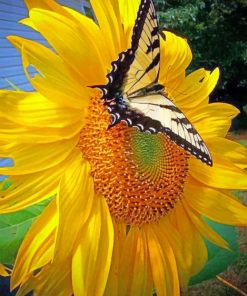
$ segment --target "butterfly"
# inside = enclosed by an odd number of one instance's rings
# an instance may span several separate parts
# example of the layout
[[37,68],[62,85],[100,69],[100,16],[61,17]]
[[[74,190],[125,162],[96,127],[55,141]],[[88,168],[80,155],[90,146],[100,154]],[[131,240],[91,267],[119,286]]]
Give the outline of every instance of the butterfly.
[[117,60],[111,63],[112,68],[107,77],[107,84],[92,86],[99,88],[102,92],[102,99],[107,107],[111,120],[110,127],[122,122],[143,132],[154,134],[160,133],[164,134],[179,146],[189,153],[208,165],[212,167],[212,160],[209,150],[199,134],[190,122],[182,112],[164,93],[164,87],[158,83],[159,72],[160,68],[160,37],[156,12],[154,5],[152,0],[141,0],[132,35],[131,47],[125,51],[120,53]]

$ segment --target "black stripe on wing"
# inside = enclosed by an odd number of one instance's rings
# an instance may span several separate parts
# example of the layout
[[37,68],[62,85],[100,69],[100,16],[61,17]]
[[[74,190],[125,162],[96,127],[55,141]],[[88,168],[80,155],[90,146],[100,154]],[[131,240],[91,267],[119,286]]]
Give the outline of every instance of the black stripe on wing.
[[[132,37],[131,48],[127,49],[127,50],[120,53],[117,60],[111,63],[112,68],[110,73],[106,76],[108,81],[106,85],[99,85],[91,86],[98,88],[102,90],[103,94],[102,98],[106,101],[110,101],[115,98],[117,93],[123,94],[122,91],[128,77],[128,73],[132,64],[136,57],[136,52],[138,49],[144,51],[147,55],[153,52],[156,48],[159,48],[159,42],[157,20],[153,2],[152,0],[141,0],[135,23],[133,30]],[[149,65],[145,68],[137,69],[138,73],[140,71],[143,75],[153,69],[159,62],[160,59],[159,54],[155,56],[151,56]],[[140,40],[144,41],[141,38],[144,33],[147,34],[147,38],[149,41],[146,45],[145,43],[146,48],[139,48]],[[144,25],[147,20],[147,17],[149,22],[154,22],[154,27],[150,24],[148,32],[143,32]],[[136,79],[136,75],[132,77],[128,78],[133,80],[132,84],[136,84],[140,79]],[[154,80],[149,83],[150,84],[156,82],[158,76],[158,72]]]
[[127,94],[127,95],[131,95],[139,90],[157,82],[159,74],[160,52],[160,47],[159,34],[158,23],[154,5],[152,1],[145,0],[141,2],[137,18],[135,25],[133,29],[132,42],[132,47],[135,51],[135,58],[132,63],[128,72],[124,80],[124,85],[123,92]]
[[[187,140],[176,133],[169,128],[163,126],[160,121],[151,118],[151,117],[141,114],[134,110],[130,109],[123,105],[119,105],[115,104],[117,105],[108,106],[108,110],[110,114],[111,118],[111,123],[109,128],[119,123],[120,122],[124,122],[127,126],[136,128],[140,131],[152,134],[163,133],[171,140],[186,151],[211,167],[213,164],[212,159],[205,144],[201,139],[198,133],[189,122],[187,118],[175,118],[171,119],[182,125],[189,124],[191,128],[187,129],[191,136],[195,136],[197,143],[201,149],[200,149]],[[177,111],[180,110],[175,107],[167,105],[168,106],[163,105],[159,107],[171,109],[176,108],[173,111],[179,112]]]
[[[140,4],[137,16],[133,30],[132,37],[132,41],[131,46],[134,51],[136,51],[138,47],[141,36],[143,32],[143,28],[147,17],[150,12],[151,9],[152,13],[151,15],[150,15],[152,19],[157,19],[154,7],[152,0],[142,0]],[[153,36],[157,35],[158,33],[158,29],[157,24],[152,30],[150,35]]]
[[163,128],[161,124],[158,120],[154,120],[149,117],[139,113],[134,110],[130,109],[123,105],[113,105],[107,107],[110,114],[111,120],[109,127],[110,128],[119,123],[120,122],[124,122],[127,126],[132,127],[138,128],[141,132],[145,132],[155,134],[159,132],[163,132]]
[[[198,159],[210,166],[214,165],[213,164],[211,156],[207,153],[203,152],[202,150],[198,148],[194,145],[187,141],[183,138],[173,132],[171,129],[167,128],[164,127],[163,130],[164,133],[174,142],[179,146],[188,152],[192,155],[193,155]],[[200,141],[199,143],[201,147],[202,146],[206,147],[203,141]],[[193,131],[191,128],[190,133],[192,133],[197,134],[197,133],[194,128]]]

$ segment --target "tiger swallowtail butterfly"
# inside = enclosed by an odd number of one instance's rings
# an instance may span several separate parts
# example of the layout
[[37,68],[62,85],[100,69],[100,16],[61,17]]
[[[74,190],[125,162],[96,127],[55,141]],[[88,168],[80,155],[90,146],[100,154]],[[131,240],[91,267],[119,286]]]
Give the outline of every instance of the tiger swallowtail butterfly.
[[111,118],[110,128],[122,121],[130,127],[134,127],[143,132],[155,134],[160,133],[164,134],[179,146],[189,153],[208,165],[212,167],[212,159],[208,149],[201,137],[183,113],[170,99],[166,97],[163,91],[164,87],[158,83],[158,79],[160,66],[160,45],[158,23],[155,8],[152,0],[141,0],[132,35],[131,47],[125,51],[120,53],[117,60],[111,63],[112,67],[111,72],[106,76],[108,80],[107,85],[101,85],[91,86],[99,88],[102,92],[102,100],[107,107]]

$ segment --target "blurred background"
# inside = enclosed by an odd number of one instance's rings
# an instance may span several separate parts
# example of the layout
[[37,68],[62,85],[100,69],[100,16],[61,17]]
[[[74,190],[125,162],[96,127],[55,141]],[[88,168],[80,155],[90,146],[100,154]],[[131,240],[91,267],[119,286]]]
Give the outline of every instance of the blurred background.
[[[224,102],[232,104],[240,110],[240,114],[234,120],[231,130],[230,137],[234,138],[247,146],[247,19],[247,0],[236,0],[232,1],[226,0],[154,0],[158,12],[160,27],[169,29],[186,38],[191,46],[193,54],[193,60],[188,70],[189,72],[201,67],[211,70],[218,66],[221,72],[220,82],[210,98],[211,102]],[[4,37],[13,34],[22,36],[45,43],[41,36],[28,28],[17,23],[21,19],[28,15],[23,0],[0,0],[0,88],[11,89],[18,88],[28,91],[33,90],[23,73],[21,61],[19,54]],[[246,230],[239,228],[237,238],[239,247],[238,256],[234,256],[233,263],[222,276],[224,278],[247,293],[247,239]],[[201,296],[247,295],[237,292],[228,285],[216,279],[213,279],[190,287],[184,295]],[[88,1],[78,0],[58,0],[61,4],[71,7],[93,18]],[[0,278],[0,296],[16,295],[8,292],[8,278]],[[246,194],[238,193],[240,198],[245,202],[247,201]],[[35,70],[30,68],[30,72]],[[2,227],[0,222],[0,232]]]

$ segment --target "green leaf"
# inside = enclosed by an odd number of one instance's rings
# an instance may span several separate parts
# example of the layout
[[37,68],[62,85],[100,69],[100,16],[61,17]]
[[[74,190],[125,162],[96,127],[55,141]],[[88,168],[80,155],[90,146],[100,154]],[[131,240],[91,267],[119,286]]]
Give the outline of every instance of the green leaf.
[[239,143],[244,146],[247,147],[247,140],[238,140],[238,144]]
[[0,217],[0,262],[4,264],[13,264],[17,253],[21,243],[24,237],[31,225],[37,217],[44,209],[48,203],[49,203],[50,199],[47,200],[18,212],[7,214],[1,214]]
[[231,250],[229,251],[221,248],[211,243],[206,240],[206,243],[208,251],[208,261],[204,268],[196,276],[192,277],[189,284],[194,285],[203,281],[210,279],[215,278],[215,276],[227,269],[227,267],[235,261],[239,255],[239,249],[238,245],[237,240],[236,228],[232,226],[228,226],[216,223],[208,219],[204,218],[208,225],[210,226],[226,240],[229,244]]

